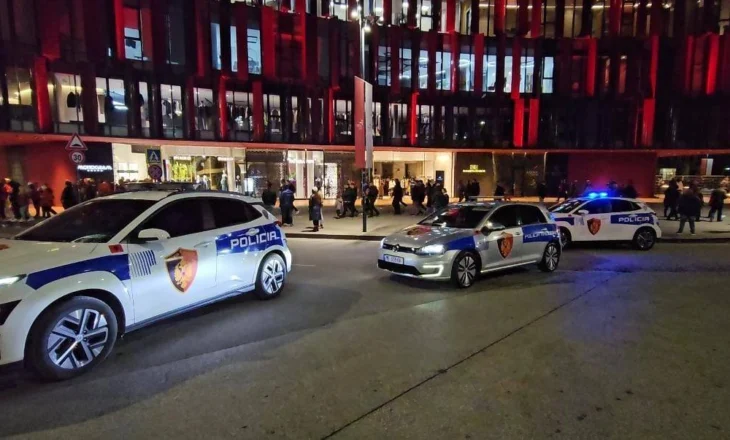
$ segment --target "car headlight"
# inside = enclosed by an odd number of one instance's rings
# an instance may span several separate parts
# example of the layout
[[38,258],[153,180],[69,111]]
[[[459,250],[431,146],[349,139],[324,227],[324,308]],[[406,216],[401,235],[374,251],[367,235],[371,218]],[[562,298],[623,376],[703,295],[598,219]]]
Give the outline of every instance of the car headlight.
[[381,245],[379,245],[381,249],[384,247],[385,242],[385,238],[383,238],[382,240],[381,238],[380,244]]
[[0,277],[0,287],[7,286],[14,284],[19,281],[25,278],[26,275],[15,275],[17,276],[4,277]]
[[428,245],[423,247],[416,250],[416,255],[441,255],[445,253],[446,247],[442,244],[434,244]]

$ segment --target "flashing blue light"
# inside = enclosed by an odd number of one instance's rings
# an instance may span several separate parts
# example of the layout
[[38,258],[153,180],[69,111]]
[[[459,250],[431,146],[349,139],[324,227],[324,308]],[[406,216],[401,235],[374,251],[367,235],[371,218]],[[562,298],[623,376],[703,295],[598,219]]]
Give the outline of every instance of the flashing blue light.
[[607,197],[608,195],[608,193],[606,192],[603,192],[599,193],[599,196],[602,197]]
[[592,199],[598,197],[598,194],[594,192],[592,192],[588,194],[588,197]]

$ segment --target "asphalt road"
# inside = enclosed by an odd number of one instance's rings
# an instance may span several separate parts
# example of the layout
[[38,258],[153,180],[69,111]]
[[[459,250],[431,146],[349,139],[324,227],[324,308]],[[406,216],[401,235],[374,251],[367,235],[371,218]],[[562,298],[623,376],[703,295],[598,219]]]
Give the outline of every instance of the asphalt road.
[[558,271],[547,276],[533,267],[487,277],[465,292],[446,285],[399,279],[374,268],[377,243],[302,239],[290,241],[296,264],[284,295],[266,303],[249,296],[238,297],[127,335],[107,362],[88,375],[65,383],[40,383],[23,372],[0,377],[0,438],[124,438],[377,439],[600,438],[643,439],[730,438],[730,300],[729,245],[660,244],[648,254],[617,247],[573,249],[566,253]]

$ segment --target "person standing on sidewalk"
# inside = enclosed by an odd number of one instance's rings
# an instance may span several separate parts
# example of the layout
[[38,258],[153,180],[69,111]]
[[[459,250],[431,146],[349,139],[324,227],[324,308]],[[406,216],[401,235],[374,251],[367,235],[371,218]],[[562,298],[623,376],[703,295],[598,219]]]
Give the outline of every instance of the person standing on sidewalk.
[[55,210],[53,210],[54,199],[54,195],[52,189],[47,185],[45,184],[41,186],[41,206],[42,214],[43,218],[49,218],[52,214],[56,214]]
[[717,214],[717,221],[721,222],[723,217],[722,212],[723,212],[724,202],[727,197],[726,187],[721,186],[712,191],[709,202],[710,210],[708,217],[709,221],[713,221],[713,217],[716,212]]
[[683,192],[678,201],[678,207],[680,218],[680,223],[678,233],[679,234],[683,233],[684,227],[686,222],[689,222],[691,235],[695,235],[695,221],[701,210],[701,202],[692,189],[688,188]]
[[364,201],[367,208],[367,213],[369,217],[375,216],[379,216],[380,213],[377,208],[375,204],[377,200],[378,196],[378,188],[371,182],[367,189],[367,193],[364,197]]
[[293,226],[293,221],[292,214],[294,207],[294,194],[289,185],[284,185],[279,196],[279,203],[281,211],[282,217],[282,226]]
[[72,182],[67,180],[61,194],[61,203],[64,209],[68,209],[76,205],[75,195],[73,186]]
[[395,179],[395,185],[393,189],[393,198],[392,205],[394,209],[394,215],[401,215],[401,204],[407,206],[403,201],[403,189],[399,179]]
[[318,232],[321,218],[322,216],[322,201],[315,187],[314,189],[313,187],[311,195],[309,199],[309,217],[313,224],[313,232]]
[[262,193],[262,202],[266,210],[273,213],[277,198],[276,192],[272,190],[272,183],[268,180],[266,188]]
[[34,218],[39,219],[41,216],[40,202],[41,196],[40,198],[40,193],[36,185],[36,184],[29,182],[28,185],[30,199],[34,207],[35,213]]
[[539,203],[544,203],[544,201],[547,196],[547,186],[545,182],[544,181],[540,181],[537,186],[537,194],[539,199]]
[[434,196],[433,207],[435,212],[437,212],[448,206],[449,202],[449,197],[444,188],[442,188],[441,184],[436,184],[434,187]]
[[462,180],[458,181],[457,191],[459,199],[459,203],[460,203],[467,198],[467,189]]
[[5,179],[6,184],[6,188],[8,185],[10,189],[8,190],[9,194],[8,198],[10,203],[14,218],[16,221],[20,221],[20,214],[18,202],[18,197],[20,190],[20,184],[17,182],[9,178]]
[[675,180],[671,180],[669,183],[667,188],[664,193],[664,215],[667,220],[678,217],[677,210],[677,204],[681,193],[678,188],[677,182]]
[[24,222],[30,221],[29,210],[30,199],[30,195],[29,191],[27,187],[20,188],[17,200],[19,213],[19,221]]

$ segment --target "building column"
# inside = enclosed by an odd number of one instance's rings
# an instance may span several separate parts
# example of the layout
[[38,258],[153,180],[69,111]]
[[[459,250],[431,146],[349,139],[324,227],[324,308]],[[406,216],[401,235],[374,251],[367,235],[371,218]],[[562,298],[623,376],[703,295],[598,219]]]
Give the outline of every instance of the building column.
[[[94,68],[90,65],[85,65],[80,73],[82,90],[81,95],[83,122],[84,129],[87,134],[97,134],[98,130],[98,102],[96,88],[96,78]],[[47,90],[47,81],[44,86]]]
[[247,22],[246,7],[238,3],[233,5],[233,10],[234,22],[236,25],[236,33],[237,55],[238,63],[236,75],[236,78],[242,81],[247,81],[249,77],[248,64],[247,30]]
[[222,74],[218,77],[216,95],[216,101],[218,113],[218,138],[221,140],[228,140],[228,125],[229,115],[226,96],[227,88],[227,83],[226,85],[227,77]]
[[263,89],[261,80],[256,80],[252,82],[253,120],[253,127],[254,141],[260,142],[263,141],[264,135],[264,117],[263,94]]
[[[445,29],[446,33],[455,32],[456,12],[456,0],[447,0],[446,21],[446,25]],[[417,8],[418,2],[413,2],[417,4],[412,7]]]
[[[621,16],[623,5],[623,0],[610,0],[609,5],[609,12],[608,10],[609,18],[609,35],[616,36],[620,35],[621,23]],[[588,7],[589,14],[591,10],[591,4],[584,2],[583,7],[584,8]]]
[[595,94],[596,72],[597,64],[597,41],[594,37],[587,40],[587,53],[586,66],[585,89],[585,96],[589,97],[593,97]]
[[483,63],[484,47],[484,35],[480,33],[475,35],[474,40],[474,53],[475,57],[474,80],[474,89],[475,93],[481,93],[485,91],[485,87],[483,83],[483,75],[484,67]]
[[664,19],[664,10],[662,2],[658,1],[659,2],[653,2],[650,11],[650,35],[654,36],[657,35],[663,35],[665,26]]
[[184,114],[184,134],[187,139],[196,139],[196,113],[195,96],[194,94],[195,90],[194,81],[192,76],[187,76],[183,91],[185,106],[186,110]]
[[730,33],[725,33],[720,38],[720,48],[721,58],[718,75],[719,79],[719,89],[724,93],[730,93]]
[[400,93],[400,70],[400,62],[401,28],[397,27],[392,27],[388,29],[390,40],[391,58],[390,56],[391,68],[391,83],[390,94],[396,95]]
[[542,36],[542,0],[532,0],[532,13],[530,29],[530,36],[533,38],[538,38]]
[[504,34],[502,34],[497,37],[498,41],[497,48],[496,71],[495,92],[496,96],[500,96],[504,93],[505,81],[505,67],[506,45],[506,38]]
[[232,9],[231,0],[219,0],[219,21],[221,50],[221,72],[226,75],[230,75],[232,71],[231,33],[232,15]]
[[334,90],[328,87],[324,101],[325,107],[325,119],[326,135],[327,143],[331,145],[334,144],[335,131],[334,96]]
[[115,28],[114,33],[114,41],[112,47],[114,48],[115,56],[118,61],[122,61],[126,59],[125,49],[124,20],[124,0],[113,0],[114,24]]
[[383,23],[386,27],[392,24],[392,0],[383,0],[383,12],[382,10]]
[[520,90],[521,64],[522,42],[522,37],[513,37],[512,54],[512,61],[511,84],[511,97],[514,101],[520,98]]
[[539,120],[540,100],[537,98],[530,98],[529,101],[529,110],[528,133],[527,146],[532,147],[536,147],[538,143],[539,124]]
[[517,35],[522,36],[526,35],[530,30],[529,22],[530,14],[529,8],[531,0],[518,0],[518,26]]
[[451,44],[451,65],[449,66],[450,70],[451,84],[451,92],[456,93],[459,89],[459,67],[460,46],[459,35],[457,32],[453,32],[448,36]]
[[494,7],[494,29],[496,35],[500,35],[504,34],[505,28],[506,2],[506,0],[495,0]]
[[[50,103],[50,98],[48,88],[48,77],[47,60],[43,57],[36,57],[34,61],[33,74],[32,76],[33,80],[36,103],[36,115],[38,132],[47,133],[52,131],[52,121]],[[4,92],[7,93],[7,88]]]
[[[436,70],[436,64],[435,55],[438,43],[438,38],[439,34],[433,30],[432,30],[426,34],[427,42],[427,50],[428,54],[427,71],[428,78],[427,79],[427,87],[429,92],[432,93],[436,90],[436,82],[435,78]],[[416,60],[420,51],[413,54],[413,58]]]
[[47,0],[41,8],[38,8],[37,20],[38,28],[38,36],[40,44],[40,54],[49,60],[54,61],[61,58],[60,35],[60,22],[58,18],[59,14],[59,0]]
[[210,53],[211,49],[210,20],[210,14],[208,0],[192,0],[194,3],[195,33],[195,37],[197,64],[196,75],[202,78],[210,76],[211,68],[211,58]]
[[513,100],[514,105],[513,130],[513,144],[515,148],[522,148],[524,145],[524,100],[520,99]]
[[705,94],[710,95],[716,94],[717,86],[717,82],[719,66],[719,59],[720,39],[718,34],[709,34],[707,37],[707,49],[705,79]]
[[409,106],[408,110],[409,120],[409,144],[413,146],[417,145],[417,133],[418,129],[417,124],[417,114],[418,96],[418,92],[412,92],[410,96]]
[[[316,30],[313,39],[309,39],[307,36],[307,25],[306,0],[295,0],[295,8],[296,12],[295,19],[295,34],[294,38],[299,40],[301,47],[301,51],[300,55],[301,59],[301,78],[305,81],[309,80],[308,71],[308,60],[307,41],[317,41]],[[317,59],[316,52],[318,45],[313,45],[315,60]],[[316,70],[310,73],[312,73],[316,82],[317,73]],[[316,61],[313,66],[314,67],[318,66],[317,65]]]

